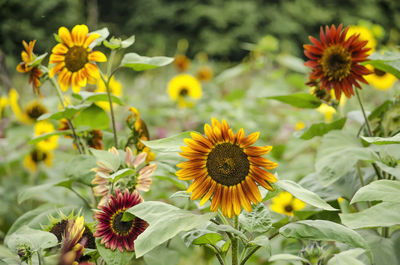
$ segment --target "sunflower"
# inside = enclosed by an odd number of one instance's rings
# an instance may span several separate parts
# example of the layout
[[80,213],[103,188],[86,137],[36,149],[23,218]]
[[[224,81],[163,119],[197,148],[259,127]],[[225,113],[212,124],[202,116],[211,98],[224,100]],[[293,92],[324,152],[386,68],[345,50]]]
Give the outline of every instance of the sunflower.
[[387,90],[391,88],[396,81],[397,80],[395,76],[391,74],[378,69],[370,65],[366,65],[366,67],[373,73],[369,75],[364,78],[374,87],[380,90]]
[[4,109],[8,106],[9,102],[8,98],[6,96],[2,96],[1,98],[0,96],[0,122],[1,124],[2,114]]
[[[121,87],[122,87],[120,82],[115,80],[113,76],[112,76],[110,80],[109,86],[111,94],[116,96],[118,97],[122,95],[122,91]],[[93,92],[106,92],[107,90],[105,85],[103,81],[102,80],[98,80],[97,85],[97,89]],[[96,104],[100,107],[107,111],[111,110],[110,109],[110,106],[108,101],[97,101]],[[114,106],[117,104],[113,103],[113,107]]]
[[175,56],[174,61],[173,63],[175,67],[176,67],[178,71],[183,72],[189,69],[190,65],[190,61],[186,56],[182,54],[179,54]]
[[[57,145],[59,136],[57,135],[53,135],[37,143],[37,148],[43,151],[50,151],[56,149],[58,144]],[[53,124],[47,121],[40,121],[35,124],[34,129],[34,134],[35,136],[39,136],[45,134],[50,133],[55,131]]]
[[211,211],[216,211],[220,205],[223,215],[230,217],[234,215],[239,215],[241,211],[241,205],[246,211],[251,212],[252,208],[250,202],[256,204],[262,200],[261,194],[256,183],[269,190],[273,190],[269,182],[277,182],[276,176],[261,168],[272,169],[279,165],[261,156],[268,153],[272,148],[271,146],[257,147],[251,145],[255,143],[259,136],[259,132],[252,133],[246,137],[242,128],[235,135],[232,131],[224,119],[221,123],[213,118],[212,121],[212,126],[205,124],[204,129],[205,133],[205,137],[197,133],[191,133],[192,139],[185,139],[186,147],[181,147],[183,152],[179,154],[189,160],[176,165],[181,168],[176,174],[180,180],[194,180],[187,190],[188,193],[192,192],[191,199],[194,200],[201,198],[200,205],[202,205],[212,197],[211,207]]
[[194,104],[187,99],[190,98],[195,100],[200,98],[202,93],[202,89],[200,83],[196,78],[191,75],[187,74],[181,74],[176,76],[169,82],[168,87],[168,91],[170,98],[174,101],[178,101],[178,107],[186,107],[191,106]]
[[69,219],[67,224],[65,230],[61,247],[61,253],[58,265],[79,265],[78,261],[83,253],[86,242],[86,238],[82,238],[83,234],[85,230],[84,221],[84,217],[82,216],[75,220]]
[[368,42],[365,46],[365,48],[369,48],[370,49],[367,53],[368,55],[372,54],[375,50],[377,43],[377,42],[372,31],[368,28],[360,25],[353,25],[349,27],[348,34],[347,36],[356,35],[354,34],[359,34],[359,39],[363,41],[368,41]]
[[207,82],[211,80],[213,77],[213,73],[212,69],[208,66],[201,66],[201,67],[197,69],[196,73],[196,77],[199,81],[203,82]]
[[65,93],[72,84],[72,89],[75,93],[79,92],[81,87],[85,87],[88,82],[94,84],[99,77],[99,70],[97,66],[94,62],[103,62],[107,61],[106,55],[99,51],[93,51],[89,46],[93,41],[100,37],[100,35],[96,33],[89,34],[87,25],[75,25],[71,33],[66,27],[60,27],[58,31],[58,35],[61,41],[52,50],[49,62],[51,64],[56,64],[51,70],[50,68],[49,77],[51,78],[58,73],[58,82],[61,88]]
[[314,87],[318,82],[320,85],[320,89],[326,89],[328,93],[333,88],[335,92],[336,98],[340,100],[342,91],[348,99],[354,94],[353,85],[361,89],[359,82],[368,83],[363,76],[371,73],[365,66],[360,65],[361,62],[366,61],[367,56],[370,49],[365,47],[369,41],[361,41],[358,34],[354,34],[346,38],[349,27],[342,31],[342,24],[337,29],[333,24],[330,29],[327,25],[324,33],[323,28],[320,29],[320,41],[311,36],[309,38],[313,45],[304,45],[304,53],[310,60],[304,64],[313,69],[309,77],[310,81],[307,84]]
[[14,89],[11,89],[9,93],[9,103],[11,107],[12,110],[19,121],[25,124],[31,124],[37,120],[40,116],[48,112],[47,108],[37,100],[32,101],[25,107],[23,111],[21,109],[18,103],[19,96],[18,92]]
[[22,42],[25,49],[26,50],[21,52],[21,57],[23,61],[23,62],[19,63],[16,68],[17,71],[23,73],[29,73],[29,83],[32,84],[33,89],[36,94],[40,94],[39,88],[41,84],[40,79],[43,74],[39,67],[30,65],[34,60],[36,56],[34,55],[33,50],[36,40],[32,41],[30,41],[28,45],[25,41]]
[[143,220],[136,217],[132,220],[126,222],[122,220],[123,215],[126,210],[142,202],[142,199],[137,191],[130,193],[126,188],[123,194],[118,188],[114,197],[112,194],[106,206],[100,206],[101,211],[95,212],[94,218],[99,222],[95,230],[94,236],[101,238],[101,244],[105,244],[105,247],[114,250],[118,248],[120,252],[124,252],[124,248],[128,251],[134,251],[134,241],[147,227],[147,223]]
[[275,212],[282,214],[288,215],[289,216],[293,216],[294,212],[297,211],[302,210],[306,205],[304,202],[294,197],[291,193],[284,191],[280,192],[278,196],[274,197],[271,202],[270,209]]
[[87,143],[89,147],[99,150],[103,150],[104,149],[103,142],[103,134],[101,130],[96,129],[88,132]]
[[32,172],[36,171],[38,165],[42,162],[49,168],[52,164],[53,155],[51,152],[45,151],[36,148],[30,152],[24,159],[24,167]]

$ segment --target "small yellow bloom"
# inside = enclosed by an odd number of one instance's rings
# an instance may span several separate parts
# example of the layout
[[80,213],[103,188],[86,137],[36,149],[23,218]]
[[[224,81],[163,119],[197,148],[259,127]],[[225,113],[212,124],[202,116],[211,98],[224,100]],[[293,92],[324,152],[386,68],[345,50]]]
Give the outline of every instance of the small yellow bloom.
[[[109,83],[110,89],[111,94],[116,96],[118,97],[122,95],[122,86],[120,82],[114,79],[114,77],[112,76]],[[93,92],[107,92],[106,86],[102,80],[98,80],[97,85],[97,89]],[[107,111],[110,111],[110,106],[108,101],[97,101],[96,104],[100,107]],[[117,106],[115,105],[117,104],[113,103],[113,107]]]
[[301,130],[301,129],[305,128],[305,124],[303,122],[299,121],[300,122],[296,122],[296,127],[295,127],[297,131]]
[[294,212],[297,211],[302,210],[306,205],[304,202],[294,197],[291,193],[284,191],[280,193],[279,194],[279,195],[273,198],[270,207],[271,210],[278,213],[283,214],[290,216],[293,216]]
[[3,109],[7,107],[9,103],[8,102],[8,98],[6,96],[2,96],[0,99],[0,124],[1,122]]
[[181,74],[174,77],[168,84],[168,89],[167,89],[171,99],[178,102],[178,107],[185,107],[193,105],[193,102],[190,102],[189,99],[190,98],[194,100],[201,98],[202,93],[202,89],[200,83],[196,78],[191,75],[187,74]]
[[9,93],[9,103],[11,107],[12,110],[19,121],[25,124],[31,124],[37,120],[41,115],[46,113],[48,112],[47,108],[38,101],[36,100],[30,102],[25,108],[23,112],[22,112],[20,107],[18,103],[19,95],[18,93],[15,89],[11,89]]
[[[50,137],[37,143],[37,148],[43,151],[50,151],[56,149],[59,136],[58,135],[54,135]],[[47,121],[40,121],[35,124],[34,129],[34,133],[35,137],[44,134],[50,133],[55,131],[53,124]]]
[[368,28],[364,27],[365,26],[353,25],[355,26],[350,26],[350,27],[346,36],[348,38],[354,34],[359,34],[360,36],[360,40],[364,41],[368,41],[368,42],[365,47],[365,48],[369,48],[372,49],[366,53],[368,54],[372,54],[375,50],[377,43],[372,31]]
[[208,66],[201,66],[196,72],[196,76],[198,80],[202,82],[206,82],[210,81],[213,77],[213,73],[212,69]]
[[377,69],[370,65],[366,65],[367,68],[372,71],[372,74],[368,75],[365,76],[365,78],[369,83],[371,85],[379,90],[387,90],[391,88],[395,82],[396,82],[397,78],[391,74]]
[[326,123],[330,123],[332,120],[333,114],[337,113],[336,112],[336,109],[324,103],[323,102],[317,110],[319,112],[325,116],[325,121]]
[[49,168],[52,164],[53,154],[49,152],[44,151],[37,149],[35,149],[29,153],[24,159],[24,167],[27,169],[32,172],[36,171],[38,165],[42,162]]

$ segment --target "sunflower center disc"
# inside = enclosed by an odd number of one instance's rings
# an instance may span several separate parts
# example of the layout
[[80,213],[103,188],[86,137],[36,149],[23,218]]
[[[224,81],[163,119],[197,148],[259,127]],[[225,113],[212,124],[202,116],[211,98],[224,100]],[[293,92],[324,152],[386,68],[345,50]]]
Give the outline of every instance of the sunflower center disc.
[[47,156],[46,153],[42,152],[38,150],[34,150],[31,154],[31,156],[32,160],[36,163],[40,162],[46,159]]
[[374,68],[374,74],[381,77],[385,75],[387,73],[383,71],[376,68]]
[[45,113],[45,111],[42,106],[38,105],[35,105],[33,106],[29,109],[27,110],[27,114],[31,119],[35,120],[41,116],[41,115]]
[[85,65],[88,61],[88,53],[86,49],[80,46],[75,46],[71,48],[70,48],[66,55],[65,56],[65,64],[67,69],[72,72],[76,72],[84,67]]
[[180,96],[183,97],[187,96],[189,91],[188,90],[187,88],[182,88],[179,93]]
[[124,212],[119,212],[121,213],[116,214],[112,221],[112,227],[113,231],[119,235],[127,235],[131,230],[133,226],[133,220],[131,220],[127,222],[121,221]]
[[330,80],[340,81],[346,77],[350,74],[352,61],[350,52],[347,51],[344,47],[338,46],[333,46],[326,49],[321,59],[322,70],[329,79]]
[[293,209],[292,205],[287,205],[284,207],[285,211],[289,213],[293,211]]
[[208,170],[208,173],[213,180],[220,184],[227,186],[232,186],[240,183],[249,174],[250,164],[246,154],[243,151],[243,149],[236,145],[231,143],[223,143],[215,146],[209,154],[208,156],[206,165]]

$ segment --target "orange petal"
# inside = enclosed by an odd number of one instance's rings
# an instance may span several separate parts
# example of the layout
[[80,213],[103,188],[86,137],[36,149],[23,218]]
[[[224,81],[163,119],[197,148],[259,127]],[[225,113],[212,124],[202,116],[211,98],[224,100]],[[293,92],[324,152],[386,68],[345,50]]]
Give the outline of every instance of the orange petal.
[[250,177],[246,177],[245,181],[249,188],[251,192],[257,200],[258,202],[262,201],[262,198],[258,187],[257,186]]
[[49,77],[52,78],[56,75],[55,74],[62,70],[65,65],[65,63],[63,62],[59,63],[57,65],[50,69],[49,73]]
[[211,142],[213,144],[217,143],[217,139],[214,134],[213,131],[212,127],[209,124],[205,124],[204,127],[204,132],[206,136]]
[[217,185],[218,184],[214,181],[211,181],[211,185],[208,191],[201,200],[200,202],[200,206],[201,206],[210,199],[211,196],[214,192]]
[[208,191],[211,186],[211,181],[212,181],[211,177],[207,177],[203,182],[197,189],[194,189],[191,195],[191,200],[196,200],[200,198]]
[[242,186],[243,185],[239,184],[237,186],[238,197],[240,201],[240,202],[243,207],[247,212],[251,212],[252,210],[252,208],[248,198],[246,196],[243,191]]
[[72,89],[74,93],[79,93],[80,89],[79,80],[79,74],[78,72],[74,72],[71,77],[71,79]]
[[92,52],[88,55],[88,59],[91,61],[100,62],[106,62],[107,60],[107,58],[102,52],[98,51],[94,51]]
[[98,79],[100,76],[99,70],[97,66],[95,64],[91,63],[86,63],[85,66],[86,73],[95,79]]
[[222,198],[222,186],[221,184],[217,184],[215,193],[212,200],[210,210],[214,212],[215,211],[218,209],[220,204],[221,204]]
[[258,146],[250,146],[246,148],[245,147],[244,152],[249,156],[260,156],[264,155],[268,153],[272,150],[272,146],[256,147]]
[[235,215],[239,215],[241,211],[240,202],[237,188],[236,186],[232,186],[230,187],[231,191],[232,202],[234,213]]
[[258,139],[260,134],[259,132],[255,132],[251,134],[246,137],[241,141],[241,145],[242,147],[246,147],[251,145],[255,143]]
[[190,148],[194,150],[202,153],[206,153],[206,154],[210,152],[210,149],[203,146],[202,144],[198,143],[192,139],[187,138],[183,140]]
[[192,132],[193,133],[190,133],[191,136],[193,140],[196,140],[194,141],[200,142],[204,145],[209,148],[212,148],[213,146],[209,139],[208,139],[202,135],[201,134]]
[[49,59],[49,63],[51,64],[56,63],[60,63],[65,61],[65,56],[63,55],[55,54],[51,54]]

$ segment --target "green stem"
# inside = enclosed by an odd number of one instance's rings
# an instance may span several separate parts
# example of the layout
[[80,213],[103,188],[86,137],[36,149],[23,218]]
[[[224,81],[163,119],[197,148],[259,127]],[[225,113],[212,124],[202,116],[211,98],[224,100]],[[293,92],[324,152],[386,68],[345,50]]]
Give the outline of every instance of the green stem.
[[92,208],[89,202],[78,192],[71,187],[70,190],[82,200],[89,209],[91,209]]
[[[238,263],[238,239],[236,235],[234,235],[232,239],[232,265],[237,265]],[[236,214],[233,219],[234,225],[234,227],[237,231],[239,227],[238,222],[238,217]]]
[[221,265],[225,265],[225,263],[220,253],[220,252],[217,247],[211,244],[207,244],[210,246],[214,248],[215,250],[216,256],[218,260]]
[[382,227],[382,235],[384,238],[388,238],[389,236],[389,228],[387,227]]
[[[242,258],[240,265],[244,265],[253,254],[261,248],[261,246],[259,246],[255,247],[248,255],[247,254],[243,260]],[[269,235],[269,240],[273,239],[273,238],[279,234],[279,232],[275,232],[275,233],[270,236]]]
[[113,63],[116,52],[115,50],[111,50],[108,62],[107,69],[107,73],[106,71],[107,76],[110,76]]
[[358,176],[360,180],[361,186],[361,187],[365,186],[365,185],[362,175],[359,163],[357,163],[356,167]]

